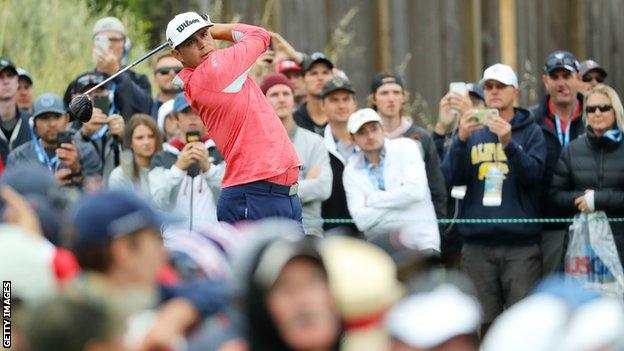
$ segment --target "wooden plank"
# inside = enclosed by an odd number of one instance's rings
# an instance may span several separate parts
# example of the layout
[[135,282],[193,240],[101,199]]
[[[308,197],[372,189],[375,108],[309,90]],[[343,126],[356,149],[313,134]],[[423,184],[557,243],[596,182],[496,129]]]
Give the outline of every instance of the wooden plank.
[[391,63],[392,50],[391,46],[390,9],[390,0],[376,0],[374,3],[375,6],[374,11],[377,15],[375,17],[375,50],[376,54],[375,61],[375,71],[381,71],[389,68]]
[[517,52],[515,10],[515,0],[500,0],[499,8],[500,24],[500,37],[501,61],[516,71],[517,71]]

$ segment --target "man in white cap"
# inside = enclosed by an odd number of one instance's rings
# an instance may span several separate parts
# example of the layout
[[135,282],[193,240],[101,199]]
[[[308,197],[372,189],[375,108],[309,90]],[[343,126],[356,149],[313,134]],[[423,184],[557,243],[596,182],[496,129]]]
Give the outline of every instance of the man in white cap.
[[[483,219],[524,218],[537,218],[539,203],[538,198],[546,154],[546,147],[543,134],[527,110],[514,107],[518,94],[518,80],[511,67],[501,64],[496,64],[487,68],[480,83],[484,86],[486,106],[495,110],[484,119],[477,118],[476,110],[469,110],[460,118],[459,127],[445,156],[442,167],[448,186],[466,185],[466,193],[459,212],[459,218]],[[484,309],[484,332],[497,315],[504,309],[525,297],[541,277],[540,224],[490,223],[459,223],[458,230],[464,242],[462,250],[462,268],[475,283],[478,297]]]
[[411,228],[406,231],[406,236],[411,238],[411,242],[418,241],[421,245],[420,250],[430,249],[440,251],[440,239],[435,212],[428,183],[422,154],[417,144],[408,138],[385,139],[384,129],[381,123],[381,117],[371,107],[356,111],[349,118],[347,127],[353,141],[362,151],[351,156],[343,174],[343,181],[349,210],[359,230],[363,232],[369,240],[392,231],[404,228]]
[[[272,34],[259,27],[241,24],[213,24],[207,15],[201,16],[193,11],[176,15],[168,24],[166,34],[174,57],[186,67],[177,75],[183,84],[184,93],[193,110],[199,114],[209,134],[224,157],[227,165],[222,184],[222,190],[217,209],[218,220],[230,223],[246,220],[255,220],[267,217],[284,217],[302,221],[301,204],[297,194],[297,185],[300,163],[295,150],[278,117],[255,82],[248,74],[256,60],[267,50]],[[232,46],[218,50],[215,39],[235,42]]]

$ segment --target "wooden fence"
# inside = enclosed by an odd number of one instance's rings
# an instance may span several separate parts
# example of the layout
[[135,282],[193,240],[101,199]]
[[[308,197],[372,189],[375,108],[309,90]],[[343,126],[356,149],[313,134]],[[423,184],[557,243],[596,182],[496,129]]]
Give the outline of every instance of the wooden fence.
[[566,49],[576,54],[579,60],[592,58],[601,63],[608,73],[607,82],[623,93],[624,69],[617,62],[624,62],[624,1],[616,0],[224,0],[220,6],[221,18],[227,19],[239,14],[241,21],[264,25],[283,34],[298,50],[306,52],[323,51],[335,57],[339,67],[345,70],[357,88],[360,105],[364,105],[372,75],[383,70],[397,71],[403,76],[415,102],[413,106],[421,117],[437,116],[438,100],[446,93],[450,81],[477,81],[485,67],[497,62],[503,62],[514,66],[521,82],[521,106],[534,104],[544,92],[541,77],[543,63],[548,53],[557,49]]

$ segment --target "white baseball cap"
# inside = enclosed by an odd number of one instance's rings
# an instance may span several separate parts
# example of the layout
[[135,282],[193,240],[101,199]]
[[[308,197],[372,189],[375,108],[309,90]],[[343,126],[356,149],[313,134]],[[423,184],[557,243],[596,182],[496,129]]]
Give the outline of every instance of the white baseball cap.
[[94,36],[103,31],[111,31],[118,32],[124,36],[126,36],[126,32],[125,27],[119,19],[115,17],[105,17],[98,20],[95,24],[93,28],[93,36]]
[[455,286],[451,284],[443,284],[432,291],[419,293],[410,296],[395,304],[386,317],[385,326],[389,334],[406,344],[415,348],[433,348],[447,341],[456,336],[476,333],[481,323],[481,307],[475,298],[462,292]]
[[165,132],[164,128],[165,120],[168,115],[173,112],[174,99],[170,99],[162,104],[158,109],[157,124],[160,131],[160,132],[164,134]]
[[483,77],[479,82],[480,85],[482,85],[488,80],[495,80],[506,85],[511,85],[518,89],[518,81],[517,77],[515,73],[511,67],[500,63],[497,63],[487,68],[484,72]]
[[371,122],[377,122],[382,123],[381,118],[376,111],[370,108],[363,108],[351,114],[348,120],[347,127],[349,133],[354,134],[365,124]]
[[166,31],[167,40],[172,49],[176,47],[190,37],[196,32],[204,27],[208,27],[213,25],[208,15],[201,15],[195,12],[187,12],[176,15],[168,24]]

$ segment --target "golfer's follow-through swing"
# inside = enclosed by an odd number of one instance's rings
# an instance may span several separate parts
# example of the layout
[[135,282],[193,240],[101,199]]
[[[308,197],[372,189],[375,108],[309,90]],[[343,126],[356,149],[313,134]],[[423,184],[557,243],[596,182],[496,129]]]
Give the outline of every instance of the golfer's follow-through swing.
[[[224,24],[212,23],[207,15],[203,17],[193,11],[176,15],[167,25],[166,36],[172,49],[171,54],[186,67],[177,75],[183,84],[185,97],[194,111],[200,115],[208,133],[224,157],[226,164],[221,193],[217,206],[218,220],[232,223],[243,220],[254,220],[269,217],[283,217],[301,221],[301,204],[296,192],[300,164],[293,145],[279,119],[254,81],[248,74],[254,63],[268,48],[272,34],[261,28],[243,24]],[[218,50],[214,39],[235,42],[232,46]]]

